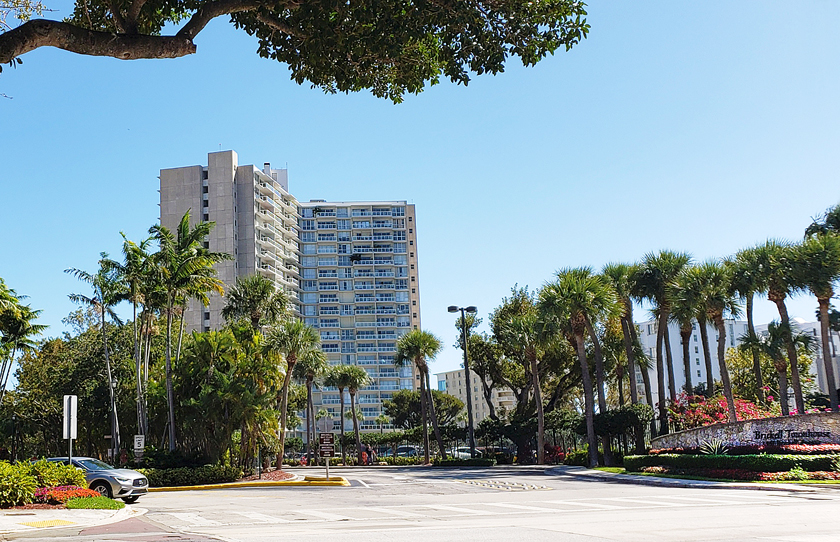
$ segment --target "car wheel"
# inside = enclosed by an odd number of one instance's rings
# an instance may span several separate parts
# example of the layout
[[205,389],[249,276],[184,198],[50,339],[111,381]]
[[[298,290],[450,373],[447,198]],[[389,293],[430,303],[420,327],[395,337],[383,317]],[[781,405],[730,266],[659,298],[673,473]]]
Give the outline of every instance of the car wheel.
[[127,504],[132,504],[136,502],[139,498],[139,496],[132,496],[128,497],[125,497],[121,499]]
[[112,494],[110,486],[107,482],[99,480],[93,483],[89,488],[97,492],[101,495],[112,499]]

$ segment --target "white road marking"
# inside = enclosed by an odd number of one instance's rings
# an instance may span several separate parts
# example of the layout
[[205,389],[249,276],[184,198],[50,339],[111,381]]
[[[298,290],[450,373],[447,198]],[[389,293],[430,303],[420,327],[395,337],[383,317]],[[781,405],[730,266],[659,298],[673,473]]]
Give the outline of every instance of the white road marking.
[[549,512],[553,513],[558,511],[557,509],[551,508],[533,506],[513,504],[511,503],[497,503],[494,502],[490,503],[483,503],[486,505],[521,510],[544,512]]
[[458,507],[445,505],[431,504],[429,505],[421,505],[422,507],[436,509],[446,511],[450,511],[457,512],[470,515],[490,515],[494,512]]
[[291,521],[286,519],[268,515],[257,512],[249,512],[231,511],[232,513],[257,521],[265,523],[290,523]]
[[370,485],[369,485],[362,480],[361,479],[357,479],[357,480],[360,484],[366,488],[370,488]]
[[297,509],[293,511],[294,513],[311,515],[319,518],[334,521],[350,520],[357,519],[351,517],[323,511],[307,509]]
[[677,503],[664,501],[657,501],[639,498],[629,497],[615,497],[611,498],[607,497],[602,500],[614,501],[631,504],[637,504],[658,506],[665,507],[681,507],[690,506],[689,504],[683,503]]
[[584,507],[598,509],[620,509],[624,508],[620,506],[604,504],[588,502],[570,501],[555,500],[551,501],[544,501],[549,503],[556,504]]
[[167,512],[171,515],[182,521],[189,523],[193,526],[219,526],[223,524],[214,520],[207,519],[196,513],[183,513]]

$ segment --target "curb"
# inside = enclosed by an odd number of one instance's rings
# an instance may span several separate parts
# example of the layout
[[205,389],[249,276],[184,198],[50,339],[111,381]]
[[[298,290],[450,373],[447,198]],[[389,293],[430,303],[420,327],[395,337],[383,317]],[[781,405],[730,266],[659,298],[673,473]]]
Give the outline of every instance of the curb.
[[331,477],[329,481],[324,477],[305,476],[303,480],[271,481],[258,481],[236,482],[188,486],[158,487],[149,488],[148,492],[164,492],[185,491],[240,488],[267,487],[305,487],[309,486],[332,487],[350,487],[349,481],[343,477]]
[[625,474],[618,474],[588,469],[584,467],[555,467],[544,471],[550,475],[569,476],[604,482],[665,487],[678,487],[722,489],[741,489],[765,491],[778,491],[812,493],[827,489],[824,487],[804,487],[792,484],[773,484],[763,483],[725,482],[671,478],[662,478],[651,476],[644,476]]

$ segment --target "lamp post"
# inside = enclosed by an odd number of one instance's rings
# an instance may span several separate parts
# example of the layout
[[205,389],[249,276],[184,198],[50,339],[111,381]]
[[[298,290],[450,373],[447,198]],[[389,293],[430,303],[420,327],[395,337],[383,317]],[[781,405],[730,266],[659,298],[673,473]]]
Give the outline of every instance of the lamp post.
[[110,391],[111,413],[111,429],[112,461],[116,462],[119,457],[120,442],[118,421],[116,407],[116,389],[118,385],[118,381],[115,377],[112,378],[110,383],[111,387]]
[[469,367],[468,345],[469,333],[466,324],[465,313],[473,314],[477,312],[476,306],[460,307],[452,305],[448,307],[448,312],[453,313],[461,311],[461,328],[462,334],[461,339],[464,356],[464,369],[466,384],[467,412],[468,416],[468,434],[471,458],[476,458],[474,427],[473,409],[472,398],[472,386],[471,373]]
[[13,431],[12,454],[12,462],[14,463],[16,462],[17,442],[16,419],[16,415],[13,411],[12,417]]

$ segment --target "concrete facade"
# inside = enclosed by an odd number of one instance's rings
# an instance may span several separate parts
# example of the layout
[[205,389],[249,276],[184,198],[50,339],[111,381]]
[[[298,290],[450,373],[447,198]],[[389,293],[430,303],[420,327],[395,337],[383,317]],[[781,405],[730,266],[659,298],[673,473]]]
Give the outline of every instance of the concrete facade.
[[[466,406],[467,402],[466,389],[466,377],[463,369],[436,374],[439,390],[459,398]],[[471,376],[473,411],[473,418],[475,426],[490,415],[490,410],[485,399],[481,379],[475,372],[471,372]],[[496,388],[492,391],[491,400],[497,415],[501,415],[505,412],[513,410],[516,406],[516,400],[511,390],[507,388]]]

